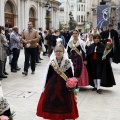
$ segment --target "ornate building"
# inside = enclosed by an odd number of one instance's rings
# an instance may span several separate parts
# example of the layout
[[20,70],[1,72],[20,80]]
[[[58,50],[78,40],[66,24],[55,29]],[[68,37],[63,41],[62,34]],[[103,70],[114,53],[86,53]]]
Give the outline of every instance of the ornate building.
[[[43,27],[41,28],[46,29],[47,27],[47,25],[49,25],[49,28],[55,28],[53,29],[59,28],[59,20],[58,22],[59,14],[59,10],[60,2],[59,2],[56,0],[0,0],[0,14],[1,18],[0,21],[0,25],[5,26],[6,30],[14,26],[18,26],[20,30],[21,31],[27,28],[28,21],[32,21],[34,25],[34,26],[37,30],[39,27]],[[46,15],[46,7],[49,7],[45,5],[49,5],[50,11],[50,13],[49,24],[46,24],[47,23],[46,20],[47,20]]]
[[[77,21],[77,27],[76,27],[78,30],[83,32],[87,30],[87,29],[90,29],[90,27],[92,20],[91,7],[92,9],[92,1],[90,0],[70,0],[71,8],[71,10],[73,14],[74,19]],[[88,28],[87,27],[88,25]]]

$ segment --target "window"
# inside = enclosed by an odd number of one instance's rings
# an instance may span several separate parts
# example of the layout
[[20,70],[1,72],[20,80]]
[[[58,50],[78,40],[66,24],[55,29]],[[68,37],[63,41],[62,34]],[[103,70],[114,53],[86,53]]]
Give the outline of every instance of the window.
[[71,11],[74,11],[74,7],[75,6],[71,5]]
[[83,15],[81,15],[81,22],[83,22]]
[[80,5],[78,3],[77,7],[77,11],[80,11]]
[[29,12],[29,17],[30,17],[34,18],[35,16],[35,12],[33,8],[31,8]]
[[4,11],[8,13],[13,13],[13,7],[11,3],[9,2],[8,1],[5,5],[5,9],[4,7],[5,10]]
[[82,0],[77,0],[77,4],[78,3],[82,2]]
[[77,15],[77,22],[80,22],[80,15]]
[[60,22],[64,22],[64,16],[60,16],[59,19]]
[[81,11],[83,11],[83,5],[81,5]]
[[64,7],[60,7],[60,11],[63,11],[64,13]]
[[64,0],[57,0],[60,2],[64,2]]

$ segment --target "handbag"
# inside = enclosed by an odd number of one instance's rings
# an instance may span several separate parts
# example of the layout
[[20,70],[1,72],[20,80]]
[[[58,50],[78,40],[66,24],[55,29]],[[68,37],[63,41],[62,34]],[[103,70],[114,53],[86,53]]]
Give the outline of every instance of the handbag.
[[42,47],[41,51],[44,52],[46,51],[46,49],[42,41]]

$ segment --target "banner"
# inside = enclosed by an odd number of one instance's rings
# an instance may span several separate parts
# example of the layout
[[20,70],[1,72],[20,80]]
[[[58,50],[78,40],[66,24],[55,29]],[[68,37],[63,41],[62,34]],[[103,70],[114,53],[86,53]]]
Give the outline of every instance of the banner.
[[101,6],[97,6],[97,28],[101,29],[103,26],[106,26],[107,28],[108,24],[108,6],[106,5],[99,5]]

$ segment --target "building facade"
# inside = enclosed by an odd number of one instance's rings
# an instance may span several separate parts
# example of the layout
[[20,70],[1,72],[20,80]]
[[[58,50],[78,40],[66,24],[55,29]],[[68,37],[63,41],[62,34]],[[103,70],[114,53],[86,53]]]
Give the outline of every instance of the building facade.
[[41,28],[46,29],[46,10],[45,6],[47,2],[48,3],[50,4],[50,28],[54,28],[55,29],[59,28],[59,23],[58,19],[59,15],[59,10],[60,2],[59,2],[56,0],[49,0],[51,1],[45,0],[0,0],[0,6],[1,6],[0,10],[0,14],[1,18],[0,21],[0,25],[5,26],[6,29],[10,28],[14,26],[18,26],[20,31],[27,28],[28,21],[32,21],[34,25],[34,26],[37,30],[39,27],[43,27]]
[[78,30],[83,32],[87,30],[87,29],[91,29],[88,27],[90,27],[92,20],[91,7],[92,9],[92,1],[90,0],[73,0],[75,1],[71,0],[70,2],[71,6],[71,10],[73,14],[75,21],[76,19],[78,26],[77,24],[77,29],[80,29]]
[[59,22],[61,26],[61,27],[65,28],[63,27],[68,27],[69,20],[70,6],[70,0],[60,0],[58,1],[62,3],[61,4],[59,8],[60,10],[59,18]]

